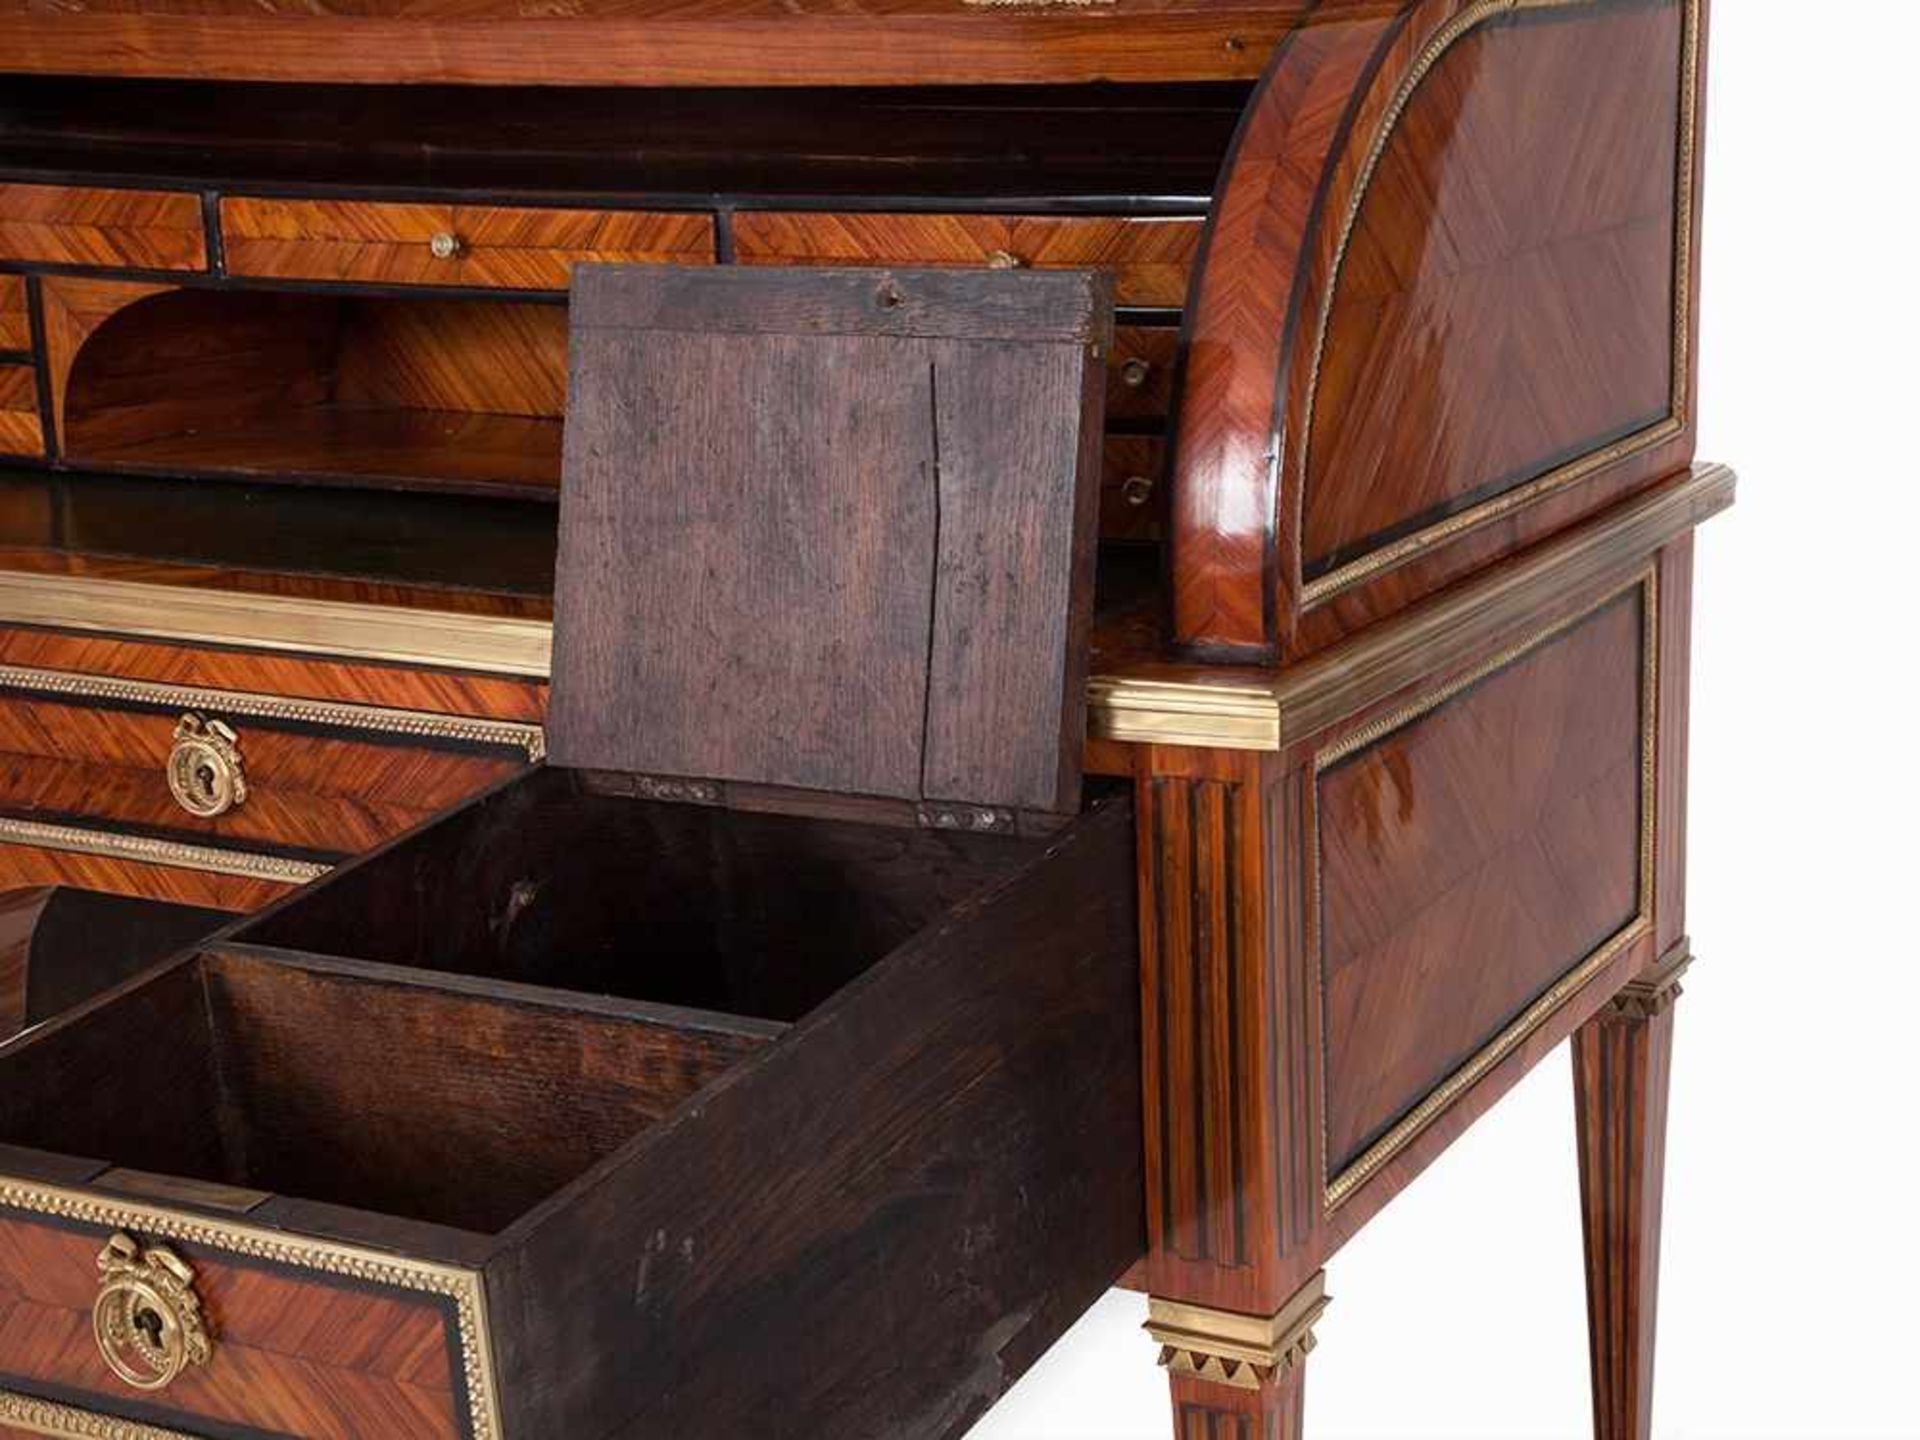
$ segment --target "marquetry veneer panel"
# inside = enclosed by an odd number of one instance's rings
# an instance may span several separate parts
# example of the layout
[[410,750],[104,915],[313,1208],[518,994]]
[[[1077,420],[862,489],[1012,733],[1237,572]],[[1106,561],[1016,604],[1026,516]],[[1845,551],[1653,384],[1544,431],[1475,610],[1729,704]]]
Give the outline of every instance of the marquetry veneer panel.
[[12,351],[25,352],[31,348],[32,341],[28,307],[26,280],[21,276],[0,274],[0,351]]
[[739,212],[732,221],[735,250],[739,263],[770,265],[1014,265],[1038,268],[1098,268],[1113,272],[1116,304],[1177,307],[1184,303],[1203,228],[1201,220],[944,214],[768,212]]
[[1384,734],[1364,731],[1322,757],[1318,777],[1319,932],[1326,1039],[1326,1138],[1329,1173],[1337,1177],[1566,977],[1642,923],[1647,888],[1646,604],[1636,589],[1413,717],[1389,716]]
[[42,429],[39,415],[37,373],[33,367],[21,365],[0,365],[0,455],[37,456],[43,454]]
[[239,735],[249,791],[245,802],[211,820],[191,815],[174,800],[167,783],[167,766],[179,713],[0,691],[0,813],[61,823],[77,818],[123,831],[184,835],[225,845],[281,847],[339,857],[361,852],[470,796],[528,763],[527,754],[500,747],[439,746],[349,733],[326,734],[235,715],[227,717]]
[[191,193],[0,183],[0,260],[174,271],[205,269],[206,243],[199,195]]
[[[229,271],[238,275],[326,281],[356,281],[537,290],[565,290],[575,263],[593,262],[711,264],[716,254],[712,219],[701,214],[642,211],[611,211],[226,197],[219,210]],[[435,236],[452,237],[452,254],[436,254]]]
[[1451,46],[1415,88],[1354,216],[1321,347],[1306,460],[1302,550],[1309,579],[1599,448],[1668,421],[1675,402],[1676,253],[1683,6],[1634,2],[1584,5],[1480,24]]
[[197,1418],[319,1440],[455,1440],[463,1435],[461,1387],[452,1371],[449,1310],[431,1297],[390,1293],[237,1261],[201,1247],[173,1245],[195,1270],[195,1284],[216,1341],[210,1363],[185,1374],[156,1399],[140,1395],[111,1377],[93,1340],[91,1313],[100,1282],[96,1259],[107,1233],[0,1212],[0,1389],[39,1384],[96,1397],[103,1408],[140,1401],[176,1418],[171,1423],[191,1432]]

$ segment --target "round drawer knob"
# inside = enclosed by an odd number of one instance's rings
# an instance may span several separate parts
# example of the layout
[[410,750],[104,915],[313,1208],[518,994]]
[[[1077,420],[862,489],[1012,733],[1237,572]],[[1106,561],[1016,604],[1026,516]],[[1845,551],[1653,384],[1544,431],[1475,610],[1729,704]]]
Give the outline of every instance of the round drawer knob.
[[202,819],[217,817],[246,802],[248,791],[236,732],[221,720],[206,720],[191,712],[183,716],[176,727],[167,767],[168,786],[175,800],[187,813]]
[[213,1347],[193,1285],[193,1269],[165,1247],[142,1248],[129,1234],[116,1233],[99,1256],[100,1288],[93,1310],[93,1331],[102,1358],[116,1377],[138,1391],[165,1390],[189,1368],[207,1363]]
[[1121,377],[1124,385],[1131,389],[1139,389],[1145,386],[1150,376],[1152,368],[1150,362],[1139,358],[1134,358],[1126,361],[1121,368]]
[[1156,484],[1151,478],[1137,475],[1128,478],[1121,486],[1122,497],[1129,506],[1139,507],[1146,505],[1152,498]]
[[436,259],[449,260],[459,257],[465,249],[465,242],[458,234],[451,232],[437,232],[429,239],[429,248],[431,253]]
[[987,267],[994,270],[1013,270],[1025,268],[1027,262],[1023,257],[1006,250],[994,250],[986,256]]

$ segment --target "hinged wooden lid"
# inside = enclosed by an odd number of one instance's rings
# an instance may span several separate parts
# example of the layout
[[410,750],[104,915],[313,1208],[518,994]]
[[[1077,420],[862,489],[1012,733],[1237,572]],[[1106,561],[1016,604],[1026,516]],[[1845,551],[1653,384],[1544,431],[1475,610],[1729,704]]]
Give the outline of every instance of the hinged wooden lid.
[[1104,370],[1112,320],[1107,282],[1096,274],[584,267],[576,271],[549,738],[555,764],[645,777],[652,792],[718,800],[734,785],[873,797],[915,805],[926,823],[1001,825],[1024,813],[1078,809]]

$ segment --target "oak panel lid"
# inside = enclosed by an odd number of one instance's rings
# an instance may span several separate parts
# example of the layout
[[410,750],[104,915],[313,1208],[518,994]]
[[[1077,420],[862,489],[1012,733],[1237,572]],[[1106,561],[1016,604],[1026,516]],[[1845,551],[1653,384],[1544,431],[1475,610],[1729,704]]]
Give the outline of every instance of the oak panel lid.
[[583,267],[576,272],[549,736],[555,763],[591,770],[749,786],[906,802],[931,815],[942,803],[1000,812],[979,823],[1012,823],[1017,815],[1078,809],[1104,353],[1112,324],[1107,281],[1090,273]]

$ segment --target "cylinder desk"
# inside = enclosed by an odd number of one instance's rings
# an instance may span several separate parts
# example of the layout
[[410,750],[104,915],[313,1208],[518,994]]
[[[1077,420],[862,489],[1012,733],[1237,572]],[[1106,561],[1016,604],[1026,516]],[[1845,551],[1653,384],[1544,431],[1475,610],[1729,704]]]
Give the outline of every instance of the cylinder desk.
[[1705,0],[0,0],[0,1436],[342,1440],[959,1436],[1112,1284],[1142,1288],[1180,1440],[1296,1438],[1329,1259],[1526,1071],[1572,1040],[1597,1436],[1649,1436],[1667,1085],[1684,924],[1692,530],[1733,500],[1732,472],[1695,458]]

